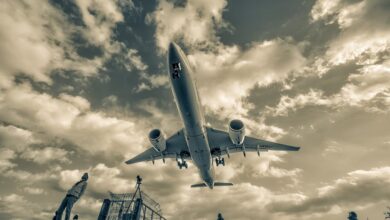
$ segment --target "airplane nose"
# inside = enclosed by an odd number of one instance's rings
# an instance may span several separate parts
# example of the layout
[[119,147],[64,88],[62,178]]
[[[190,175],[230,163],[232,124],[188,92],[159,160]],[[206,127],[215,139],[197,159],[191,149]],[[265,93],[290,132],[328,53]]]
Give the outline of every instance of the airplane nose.
[[176,54],[177,53],[176,44],[173,42],[172,41],[169,45],[169,49],[168,50],[170,55]]
[[173,42],[172,41],[169,45],[168,52],[168,57],[169,63],[174,63],[179,61],[180,59],[178,46]]
[[174,47],[174,43],[172,42],[170,42],[169,45],[169,50],[171,51]]

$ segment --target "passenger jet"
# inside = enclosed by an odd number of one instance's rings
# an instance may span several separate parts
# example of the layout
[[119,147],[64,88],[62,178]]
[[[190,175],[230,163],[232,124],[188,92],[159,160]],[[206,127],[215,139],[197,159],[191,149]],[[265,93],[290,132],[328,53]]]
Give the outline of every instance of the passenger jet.
[[245,136],[245,128],[244,124],[241,120],[235,119],[230,121],[227,132],[219,130],[206,126],[197,90],[193,78],[193,73],[187,58],[181,48],[176,43],[170,43],[168,53],[168,63],[169,79],[174,97],[184,128],[175,133],[167,139],[161,130],[157,129],[151,130],[148,136],[151,147],[142,153],[126,162],[127,164],[131,164],[144,161],[154,161],[160,159],[165,163],[165,158],[176,158],[177,164],[180,169],[188,167],[186,160],[192,160],[194,165],[196,166],[203,181],[202,183],[192,185],[191,187],[208,187],[212,190],[214,186],[228,186],[234,184],[225,182],[215,182],[214,177],[213,158],[217,166],[225,164],[224,156],[230,157],[230,153],[242,152],[245,157],[247,152],[256,152],[260,157],[260,152],[269,150],[284,151],[298,151],[300,147],[291,146],[258,139],[253,137]]

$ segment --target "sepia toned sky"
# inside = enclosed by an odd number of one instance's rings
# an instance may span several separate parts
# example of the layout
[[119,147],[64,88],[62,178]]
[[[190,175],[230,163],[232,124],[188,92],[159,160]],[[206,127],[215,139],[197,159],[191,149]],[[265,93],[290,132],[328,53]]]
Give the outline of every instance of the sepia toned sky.
[[[133,191],[137,173],[144,178],[143,190],[161,204],[164,216],[172,220],[191,219],[198,220],[215,219],[220,211],[226,219],[303,220],[307,219],[326,220],[346,219],[348,211],[355,210],[361,219],[383,219],[383,213],[390,202],[390,3],[386,0],[306,0],[283,1],[259,0],[236,1],[216,0],[158,1],[118,0],[107,1],[89,0],[55,1],[42,0],[4,0],[0,5],[0,219],[49,219],[70,187],[87,171],[90,175],[87,192],[73,209],[83,219],[96,219],[103,199],[108,197],[108,191],[121,193]],[[264,139],[303,147],[299,152],[267,152],[258,157],[256,153],[247,155],[237,154],[226,160],[226,167],[216,167],[216,180],[234,182],[235,186],[210,189],[191,189],[190,185],[201,181],[192,163],[187,170],[179,170],[173,161],[127,165],[123,162],[150,147],[146,134],[153,128],[160,128],[167,136],[183,128],[169,86],[166,59],[167,46],[172,40],[180,45],[188,56],[193,69],[207,123],[215,128],[227,129],[229,120],[238,118],[244,122],[250,135]]]

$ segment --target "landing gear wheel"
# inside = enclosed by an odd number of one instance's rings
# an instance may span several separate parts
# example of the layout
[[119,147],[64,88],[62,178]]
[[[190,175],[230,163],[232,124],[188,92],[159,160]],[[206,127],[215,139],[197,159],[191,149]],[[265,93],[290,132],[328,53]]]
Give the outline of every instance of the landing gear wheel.
[[221,165],[224,166],[225,166],[225,162],[224,158],[216,158],[215,161],[217,166]]
[[181,161],[183,162],[178,161],[177,164],[180,170],[181,169],[184,167],[187,169],[188,167],[188,165],[186,161]]

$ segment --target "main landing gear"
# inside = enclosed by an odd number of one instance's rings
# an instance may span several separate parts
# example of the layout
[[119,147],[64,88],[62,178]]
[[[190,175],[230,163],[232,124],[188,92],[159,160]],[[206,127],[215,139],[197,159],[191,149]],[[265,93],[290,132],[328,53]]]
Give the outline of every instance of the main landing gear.
[[183,167],[187,169],[188,167],[188,165],[186,161],[184,160],[180,160],[182,161],[178,160],[177,163],[177,164],[179,168],[180,169],[184,168]]
[[224,158],[218,157],[219,158],[215,158],[216,165],[219,166],[220,165],[225,166],[225,162]]

